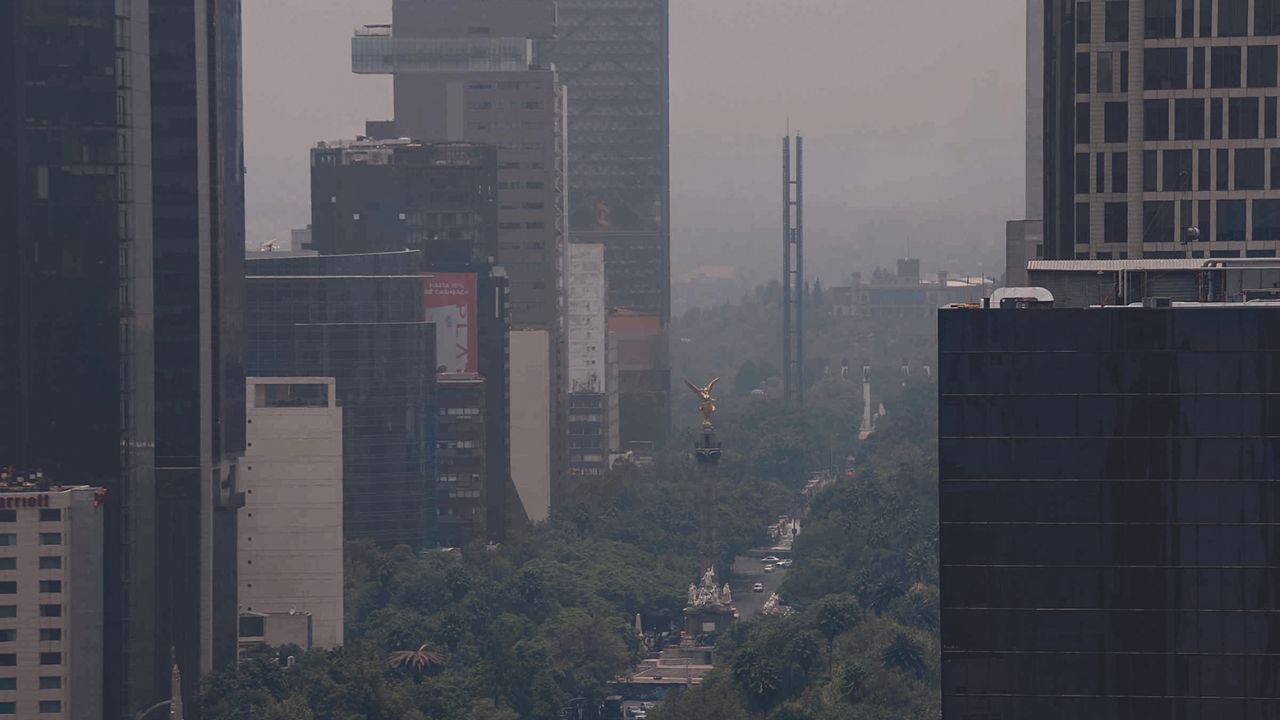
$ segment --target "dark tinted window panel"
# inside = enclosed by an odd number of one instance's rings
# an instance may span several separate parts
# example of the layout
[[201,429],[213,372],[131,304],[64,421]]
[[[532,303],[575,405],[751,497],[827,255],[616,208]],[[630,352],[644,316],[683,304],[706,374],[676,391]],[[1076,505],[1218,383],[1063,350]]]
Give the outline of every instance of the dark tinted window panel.
[[1108,143],[1122,143],[1127,142],[1128,132],[1128,104],[1124,102],[1109,102],[1104,104],[1104,141]]
[[1091,142],[1090,124],[1090,107],[1089,103],[1076,103],[1075,128],[1075,144],[1087,144]]
[[1127,51],[1121,51],[1120,56],[1120,92],[1128,92],[1129,88],[1129,55]]
[[1265,188],[1265,159],[1264,150],[1260,148],[1253,149],[1240,149],[1235,151],[1234,176],[1236,190],[1260,190]]
[[1194,0],[1182,0],[1182,11],[1180,37],[1187,38],[1194,37],[1195,31],[1195,4]]
[[1100,193],[1105,192],[1105,182],[1106,154],[1100,152],[1095,154],[1095,192]]
[[1271,182],[1270,187],[1274,190],[1280,190],[1280,148],[1272,148],[1270,151],[1270,175]]
[[1259,137],[1259,99],[1255,97],[1228,98],[1228,131],[1230,139],[1254,139]]
[[1196,89],[1200,89],[1205,87],[1206,77],[1205,47],[1197,47],[1193,49],[1192,74],[1192,87]]
[[1145,90],[1167,89],[1185,89],[1187,85],[1187,48],[1149,48],[1144,51],[1144,72]]
[[1111,164],[1111,192],[1116,193],[1128,193],[1128,154],[1123,152],[1113,153]]
[[1205,105],[1203,97],[1193,99],[1178,99],[1174,101],[1174,139],[1181,140],[1199,140],[1205,138]]
[[1078,194],[1089,194],[1089,178],[1090,172],[1089,153],[1077,153],[1075,159],[1075,192]]
[[1089,43],[1091,39],[1091,2],[1077,2],[1075,15],[1076,41],[1079,43]]
[[1241,46],[1223,46],[1211,48],[1211,88],[1237,88],[1241,86],[1242,57]]
[[1159,179],[1158,170],[1158,151],[1151,150],[1143,151],[1143,188],[1144,192],[1154,192],[1158,191],[1158,183]]
[[1113,80],[1114,76],[1113,53],[1109,51],[1097,53],[1097,74],[1096,91],[1099,93],[1108,93],[1113,92],[1114,84]]
[[1210,111],[1209,115],[1210,123],[1210,135],[1211,139],[1222,139],[1223,135],[1223,105],[1222,98],[1210,98]]
[[1212,2],[1200,2],[1199,36],[1207,38],[1212,37],[1213,15],[1213,6]]
[[1124,202],[1109,202],[1104,204],[1104,242],[1111,243],[1125,243],[1128,239],[1128,204]]
[[1222,37],[1235,37],[1247,35],[1249,30],[1248,20],[1249,16],[1249,0],[1217,0],[1218,12],[1217,36]]
[[1259,36],[1280,35],[1280,0],[1255,0],[1254,19],[1254,34]]
[[1162,189],[1166,192],[1185,192],[1192,189],[1192,150],[1169,150],[1163,152],[1163,178]]
[[1216,204],[1216,240],[1221,241],[1244,241],[1246,228],[1246,204],[1244,200],[1218,200]]
[[1089,207],[1088,203],[1077,203],[1075,206],[1074,231],[1075,242],[1078,244],[1089,244]]
[[1078,52],[1076,55],[1076,65],[1075,92],[1086,94],[1091,91],[1091,71],[1090,54],[1087,52]]
[[1165,38],[1172,38],[1176,37],[1177,21],[1177,0],[1146,0],[1144,16],[1145,37],[1150,39]]
[[1207,191],[1212,189],[1212,163],[1210,151],[1206,149],[1198,150],[1197,165],[1197,190]]
[[1215,189],[1224,191],[1229,189],[1229,181],[1230,177],[1229,166],[1229,150],[1225,149],[1217,149],[1215,153]]
[[1169,139],[1169,101],[1164,99],[1144,100],[1144,141],[1161,141]]
[[1143,242],[1173,242],[1176,235],[1174,229],[1174,203],[1170,201],[1145,201],[1143,205],[1143,221],[1144,233]]
[[1198,200],[1196,203],[1196,226],[1200,231],[1200,236],[1202,241],[1207,241],[1211,239],[1211,202],[1208,200]]
[[1262,241],[1273,241],[1280,240],[1280,200],[1272,199],[1256,200],[1252,201],[1253,221],[1253,240]]
[[1107,0],[1105,6],[1104,39],[1108,42],[1120,42],[1128,40],[1129,30],[1129,2],[1120,0]]
[[1271,88],[1277,86],[1277,45],[1263,45],[1261,46],[1249,46],[1248,51],[1248,67],[1247,86],[1253,88]]

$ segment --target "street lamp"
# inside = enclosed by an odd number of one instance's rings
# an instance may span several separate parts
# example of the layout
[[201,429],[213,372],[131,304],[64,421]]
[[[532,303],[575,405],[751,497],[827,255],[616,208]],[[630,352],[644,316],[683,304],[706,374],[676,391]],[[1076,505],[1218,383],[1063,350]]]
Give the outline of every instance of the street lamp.
[[169,707],[172,703],[172,699],[167,699],[159,702],[140,712],[135,715],[135,720],[145,720],[146,717],[155,711],[163,707]]

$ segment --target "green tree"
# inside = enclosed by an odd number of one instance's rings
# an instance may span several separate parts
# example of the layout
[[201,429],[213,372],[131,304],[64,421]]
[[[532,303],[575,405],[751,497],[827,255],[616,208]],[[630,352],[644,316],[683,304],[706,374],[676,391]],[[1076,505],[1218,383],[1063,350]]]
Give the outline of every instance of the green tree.
[[848,703],[856,705],[861,702],[866,694],[869,675],[862,665],[855,662],[845,666],[841,674],[841,689]]
[[831,674],[833,659],[833,645],[835,638],[855,626],[861,619],[862,611],[855,597],[847,595],[825,597],[818,607],[816,619],[816,626],[818,630],[827,641],[828,651],[828,674]]
[[443,667],[447,663],[444,655],[432,648],[425,642],[413,650],[403,650],[392,652],[387,660],[393,668],[407,668],[413,670],[417,675],[428,674]]
[[922,681],[928,672],[928,665],[924,658],[922,649],[913,640],[903,633],[897,633],[882,654],[882,665],[887,669],[896,669],[908,674]]

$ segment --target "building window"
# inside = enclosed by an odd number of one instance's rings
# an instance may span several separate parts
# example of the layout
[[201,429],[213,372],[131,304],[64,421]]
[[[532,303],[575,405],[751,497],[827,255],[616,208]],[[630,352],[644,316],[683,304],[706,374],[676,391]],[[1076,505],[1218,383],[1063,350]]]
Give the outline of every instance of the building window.
[[1208,200],[1201,200],[1196,203],[1197,218],[1196,223],[1201,232],[1201,240],[1206,241],[1210,239],[1210,234],[1211,226],[1210,222],[1211,202]]
[[1075,79],[1075,92],[1086,94],[1090,92],[1090,76],[1091,72],[1090,59],[1090,54],[1087,52],[1080,52],[1076,54]]
[[1201,89],[1205,88],[1205,78],[1206,70],[1205,49],[1202,47],[1197,47],[1193,49],[1192,72],[1192,87],[1196,89]]
[[39,544],[43,546],[58,545],[62,544],[62,533],[39,533]]
[[1169,101],[1164,99],[1144,100],[1144,141],[1163,141],[1169,139]]
[[1253,232],[1252,239],[1256,241],[1273,241],[1280,240],[1280,200],[1274,199],[1267,200],[1256,200],[1252,201],[1253,217]]
[[1244,200],[1218,200],[1216,211],[1216,240],[1221,241],[1244,241],[1246,237],[1246,204]]
[[16,715],[16,702],[0,702],[0,715]]
[[1239,37],[1248,35],[1249,0],[1217,0],[1218,10],[1218,37]]
[[16,510],[10,509],[0,510],[0,522],[15,522],[17,518]]
[[1241,86],[1242,54],[1240,46],[1223,46],[1211,48],[1211,88],[1237,88]]
[[0,595],[9,595],[16,594],[17,588],[17,583],[14,581],[2,581],[0,584]]
[[11,667],[16,666],[17,662],[16,655],[15,653],[0,653],[0,666]]
[[1076,203],[1075,207],[1074,230],[1075,243],[1078,245],[1085,245],[1089,244],[1090,238],[1089,228],[1090,222],[1089,203]]
[[1274,96],[1269,96],[1264,99],[1264,119],[1263,136],[1269,139],[1273,139],[1277,137],[1277,98]]
[[62,710],[61,700],[39,700],[39,713],[60,713]]
[[1111,193],[1128,193],[1128,178],[1127,153],[1123,152],[1113,153],[1111,169],[1112,181]]
[[42,617],[62,617],[62,604],[41,604],[39,608],[39,615]]
[[13,677],[4,677],[0,679],[0,690],[17,690],[17,679]]
[[1107,0],[1105,7],[1104,37],[1106,42],[1123,42],[1128,40],[1129,32],[1129,4],[1127,0]]
[[43,690],[54,689],[62,689],[62,678],[59,676],[41,676],[39,679],[39,688]]
[[1280,148],[1272,148],[1270,151],[1270,161],[1271,189],[1276,190],[1280,190]]
[[1234,177],[1236,190],[1259,190],[1264,189],[1265,182],[1264,178],[1265,174],[1264,164],[1265,158],[1263,149],[1262,148],[1235,150]]
[[16,609],[16,605],[0,605],[0,618],[15,618],[17,614]]
[[16,569],[16,558],[12,557],[0,557],[0,570],[12,570]]
[[1197,154],[1197,190],[1207,191],[1212,189],[1212,165],[1210,151],[1206,149],[1200,149]]
[[39,569],[62,569],[62,556],[43,556],[39,558]]
[[1120,92],[1125,93],[1129,91],[1129,55],[1128,51],[1121,51],[1120,56]]
[[40,628],[39,633],[39,641],[48,642],[60,641],[62,638],[62,632],[61,628]]
[[1127,243],[1128,219],[1128,204],[1124,202],[1109,202],[1104,205],[1104,243]]
[[1195,4],[1194,0],[1184,0],[1182,4],[1182,20],[1180,37],[1185,38],[1194,37],[1195,27]]
[[1277,84],[1277,47],[1273,45],[1266,45],[1262,46],[1249,46],[1248,51],[1248,63],[1247,86],[1251,88],[1274,88]]
[[1164,152],[1163,163],[1163,191],[1168,192],[1183,192],[1190,191],[1192,187],[1192,150],[1169,150]]
[[1211,139],[1222,139],[1223,135],[1223,107],[1222,98],[1210,98],[1210,135]]
[[1078,194],[1089,194],[1089,153],[1077,153],[1075,157],[1075,192]]
[[1174,203],[1170,201],[1148,201],[1143,203],[1143,223],[1144,233],[1143,242],[1173,242],[1175,238],[1174,223]]
[[1200,2],[1200,37],[1212,37],[1213,11],[1213,3],[1211,2]]
[[0,533],[0,546],[13,546],[17,544],[16,539],[16,534],[10,533]]
[[1204,98],[1195,99],[1179,99],[1174,101],[1174,139],[1181,140],[1197,140],[1204,139],[1205,126],[1204,119]]
[[1152,150],[1147,150],[1143,152],[1143,192],[1154,192],[1158,191],[1158,151]]
[[1075,42],[1088,42],[1092,24],[1093,12],[1092,6],[1087,3],[1075,3]]
[[40,665],[60,665],[62,662],[62,652],[41,652],[39,655],[39,661]]
[[[1105,192],[1105,178],[1106,154],[1100,152],[1095,155],[1095,191],[1099,193]],[[593,346],[590,350],[596,350]]]
[[1090,123],[1090,104],[1086,102],[1081,103],[1076,103],[1075,124],[1075,144],[1087,144],[1091,142]]
[[0,642],[11,642],[16,641],[16,636],[17,632],[16,629],[0,629]]
[[1215,162],[1216,168],[1215,189],[1225,191],[1229,189],[1229,151],[1226,149],[1218,149],[1215,153]]
[[1280,35],[1280,0],[1255,0],[1254,17],[1254,35],[1261,36]]
[[1128,104],[1124,102],[1107,102],[1104,106],[1104,142],[1109,143],[1123,143],[1128,141]]
[[1114,72],[1112,52],[1111,51],[1097,53],[1097,72],[1096,91],[1099,93],[1109,93],[1113,92],[1113,76]]
[[1177,17],[1176,12],[1176,0],[1146,0],[1145,7],[1145,37],[1150,39],[1165,38],[1174,38],[1176,34]]
[[43,593],[61,593],[62,589],[62,584],[60,580],[39,580],[38,592]]
[[1259,135],[1259,99],[1255,97],[1234,97],[1228,99],[1228,131],[1230,139],[1256,139]]
[[1146,90],[1175,89],[1185,89],[1187,85],[1187,48],[1149,48],[1144,51],[1144,81]]

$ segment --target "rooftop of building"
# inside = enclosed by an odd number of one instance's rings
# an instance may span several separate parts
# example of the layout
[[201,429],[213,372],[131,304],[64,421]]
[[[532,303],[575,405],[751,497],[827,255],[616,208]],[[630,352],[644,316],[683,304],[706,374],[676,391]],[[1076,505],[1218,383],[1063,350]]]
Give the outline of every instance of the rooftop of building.
[[1158,270],[1189,270],[1212,269],[1263,268],[1280,268],[1280,259],[1274,258],[1189,258],[1185,259],[1139,259],[1117,260],[1032,260],[1027,263],[1027,271],[1102,272]]
[[57,483],[40,471],[21,471],[11,467],[0,468],[0,493],[27,493],[31,492],[52,493],[58,493],[82,490],[99,490],[100,488],[86,484],[72,485]]

